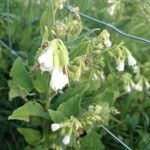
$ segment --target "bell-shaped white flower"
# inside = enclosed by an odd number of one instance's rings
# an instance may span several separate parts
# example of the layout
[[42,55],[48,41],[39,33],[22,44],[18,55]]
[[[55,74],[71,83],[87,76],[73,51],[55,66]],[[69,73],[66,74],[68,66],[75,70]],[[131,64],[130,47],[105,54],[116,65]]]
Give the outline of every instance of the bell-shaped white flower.
[[51,130],[54,131],[60,130],[59,129],[63,126],[61,124],[57,123],[53,123],[51,126]]
[[140,82],[135,85],[135,90],[139,91],[143,91],[143,87],[141,83]]
[[64,143],[62,144],[68,145],[70,142],[70,135],[66,135],[65,137],[64,135],[62,142]]
[[124,71],[124,69],[125,65],[124,60],[122,60],[118,62],[116,69],[120,72]]
[[128,84],[127,83],[124,87],[124,90],[129,93],[131,92],[131,86]]
[[53,50],[49,48],[48,50],[44,52],[38,57],[38,61],[40,68],[42,72],[46,71],[50,72],[52,70],[53,66]]
[[104,41],[104,45],[108,48],[110,48],[112,46],[112,42],[108,39]]
[[113,16],[116,8],[116,3],[112,4],[107,10],[108,14],[111,16]]
[[58,68],[54,68],[52,71],[51,79],[50,84],[50,85],[52,88],[53,89],[56,91],[58,90],[62,90],[68,83],[69,85],[69,82],[68,75],[63,73],[63,71]]
[[133,66],[137,64],[137,62],[135,58],[130,54],[128,56],[128,64],[129,66]]

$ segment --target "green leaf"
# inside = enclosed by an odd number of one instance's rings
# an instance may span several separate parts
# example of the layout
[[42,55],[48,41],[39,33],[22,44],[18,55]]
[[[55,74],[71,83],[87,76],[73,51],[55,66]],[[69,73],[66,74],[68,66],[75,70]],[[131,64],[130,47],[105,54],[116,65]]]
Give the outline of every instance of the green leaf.
[[76,117],[80,114],[80,110],[81,96],[80,97],[77,93],[77,95],[71,98],[65,102],[64,102],[61,104],[60,105],[57,110],[58,111],[49,110],[49,114],[53,121],[56,122],[60,122],[67,118],[70,118],[72,116]]
[[65,118],[63,114],[61,113],[63,112],[51,110],[47,110],[49,111],[49,114],[53,122],[61,123],[64,119]]
[[65,90],[65,93],[58,97],[55,102],[53,106],[53,107],[57,107],[58,106],[62,103],[66,101],[72,97],[76,96],[77,92],[81,97],[83,95],[89,86],[89,84],[80,83],[76,83],[78,84],[75,84],[69,88]]
[[23,63],[20,58],[17,58],[14,63],[10,73],[11,78],[12,76],[12,81],[19,86],[27,90],[27,91],[31,91],[33,88],[31,75],[30,77],[29,72],[28,73]]
[[45,73],[37,72],[35,76],[35,80],[34,78],[33,83],[34,87],[38,92],[43,93],[47,91],[48,87],[49,83],[48,85],[49,79],[49,74]]
[[21,120],[29,122],[29,117],[32,116],[36,116],[41,117],[46,119],[50,119],[49,118],[47,113],[39,103],[35,102],[27,102],[26,104],[21,107],[20,107],[13,111],[13,113],[10,117],[9,115],[9,119]]
[[28,91],[25,89],[20,87],[15,84],[10,80],[8,83],[8,84],[10,88],[9,95],[9,99],[12,100],[14,98],[19,96],[23,98],[24,99],[26,99],[26,96],[29,95]]
[[9,99],[11,100],[15,97],[19,96],[25,99],[25,98],[33,88],[32,79],[32,78],[27,70],[24,65],[20,58],[16,59],[10,72],[10,76],[12,77],[12,80],[9,80],[8,85],[10,89],[9,94]]
[[97,100],[97,101],[102,102],[108,102],[110,106],[114,106],[113,105],[116,99],[117,93],[108,89],[107,88],[104,92],[96,96]]
[[89,92],[98,90],[99,86],[100,88],[101,82],[102,81],[95,81],[97,80],[93,81],[95,80],[91,80],[89,81],[90,87],[89,85],[88,91],[91,91]]
[[89,42],[85,41],[82,41],[76,48],[72,49],[73,50],[69,53],[71,54],[70,57],[71,60],[76,57],[79,56],[84,55],[88,52],[89,48]]
[[88,135],[80,140],[81,148],[83,150],[93,150],[91,149],[96,150],[104,150],[104,145],[101,143],[99,134],[98,134],[94,132],[90,132]]
[[17,129],[18,131],[19,132],[23,135],[25,139],[30,145],[34,145],[35,144],[41,140],[41,135],[39,131],[29,128],[19,128]]

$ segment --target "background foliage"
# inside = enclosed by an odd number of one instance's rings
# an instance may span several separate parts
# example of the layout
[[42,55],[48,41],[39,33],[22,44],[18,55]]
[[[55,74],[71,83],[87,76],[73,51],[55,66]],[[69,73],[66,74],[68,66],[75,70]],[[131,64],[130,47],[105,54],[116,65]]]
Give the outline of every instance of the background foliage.
[[[40,71],[33,75],[30,70],[35,61],[36,52],[41,45],[42,38],[41,29],[44,21],[49,26],[51,26],[51,22],[46,22],[44,19],[44,15],[47,15],[46,8],[49,12],[49,0],[30,0],[26,1],[20,0],[1,0],[0,11],[0,144],[3,149],[13,149],[17,150],[26,148],[31,149],[37,144],[42,137],[41,133],[44,132],[44,136],[48,136],[48,132],[41,128],[41,124],[50,131],[50,124],[52,121],[57,122],[62,121],[62,114],[69,118],[73,115],[76,117],[81,113],[80,107],[87,109],[92,100],[96,103],[100,101],[108,102],[110,106],[115,106],[120,113],[119,115],[111,115],[107,128],[109,129],[123,141],[128,144],[131,148],[141,150],[148,150],[150,146],[150,122],[149,118],[150,114],[150,95],[149,91],[125,93],[120,93],[120,83],[118,83],[117,77],[112,74],[108,74],[106,85],[97,85],[98,82],[90,81],[86,84],[82,82],[78,84],[73,83],[71,87],[65,91],[64,95],[59,94],[53,98],[54,102],[49,110],[50,116],[42,106],[47,102],[41,100],[45,99],[43,93],[47,91],[48,74],[40,74]],[[123,30],[132,34],[150,39],[150,1],[146,0],[142,1],[138,0],[117,0],[117,8],[114,15],[110,16],[107,10],[110,6],[105,0],[80,0],[82,1],[71,0],[70,2],[76,6],[78,6],[82,12],[111,23]],[[113,43],[119,44],[122,40],[130,51],[131,51],[138,61],[142,72],[150,82],[150,59],[149,61],[150,51],[149,45],[129,39],[118,34],[108,29],[106,29],[110,32],[112,44]],[[64,40],[66,45],[70,51],[70,58],[72,61],[75,57],[86,53],[81,49],[87,49],[88,46],[84,39],[85,38],[89,39],[99,35],[99,31],[92,30],[100,27],[100,31],[106,28],[88,20],[82,19],[83,26],[83,30],[81,34],[73,39]],[[84,137],[80,139],[81,141],[82,149],[112,149],[123,149],[123,147],[119,144],[109,135],[105,131],[100,128],[95,127],[95,131],[92,131]],[[63,13],[59,12],[57,18],[63,18],[69,13],[63,9]],[[49,141],[45,144],[52,142],[56,135],[52,134]],[[46,122],[45,124],[41,118],[45,118]],[[41,147],[37,145],[37,149],[41,149]],[[107,111],[106,105],[104,112]],[[89,36],[85,36],[91,33],[93,33]],[[7,120],[9,119],[18,119],[16,120]],[[80,102],[82,98],[82,103]]]

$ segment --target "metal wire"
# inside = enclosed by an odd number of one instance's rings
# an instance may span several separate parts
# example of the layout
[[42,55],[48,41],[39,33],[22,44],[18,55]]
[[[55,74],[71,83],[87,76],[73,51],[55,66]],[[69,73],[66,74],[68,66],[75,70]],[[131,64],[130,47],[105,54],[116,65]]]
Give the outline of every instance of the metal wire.
[[[104,21],[100,20],[85,14],[81,12],[79,12],[79,15],[85,18],[93,21],[102,25],[104,25],[112,29],[122,35],[135,40],[143,42],[150,45],[150,40],[137,36],[130,34],[127,33],[119,29],[113,25]],[[70,11],[73,11],[74,7],[70,6],[72,5],[69,5],[65,6],[66,9]]]
[[126,149],[131,150],[133,149],[130,148],[117,137],[104,126],[102,125],[100,126],[108,133],[116,140],[126,148]]

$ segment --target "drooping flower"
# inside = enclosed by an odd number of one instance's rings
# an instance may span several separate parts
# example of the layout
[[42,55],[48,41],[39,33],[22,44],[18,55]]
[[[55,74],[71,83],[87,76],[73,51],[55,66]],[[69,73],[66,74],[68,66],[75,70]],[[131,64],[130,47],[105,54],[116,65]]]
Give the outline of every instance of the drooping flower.
[[120,72],[124,71],[124,69],[125,65],[124,60],[122,60],[118,62],[116,69]]
[[55,68],[52,70],[52,74],[50,84],[51,88],[55,90],[55,91],[60,90],[62,90],[68,83],[69,85],[69,82],[68,75],[64,73],[61,69],[57,68]]
[[131,92],[131,86],[128,84],[127,83],[124,87],[124,90],[129,93]]
[[128,56],[128,64],[129,66],[133,66],[137,64],[137,62],[135,58],[130,54]]
[[50,72],[52,70],[53,66],[53,50],[49,48],[38,57],[38,61],[40,68],[42,72],[46,71]]
[[68,145],[70,142],[70,135],[66,135],[65,137],[64,135],[62,142],[64,143],[62,144]]
[[61,124],[57,123],[53,123],[51,126],[51,130],[54,131],[60,130],[59,129],[63,126]]
[[107,9],[107,13],[108,12],[110,16],[113,16],[116,8],[116,3],[114,3]]

